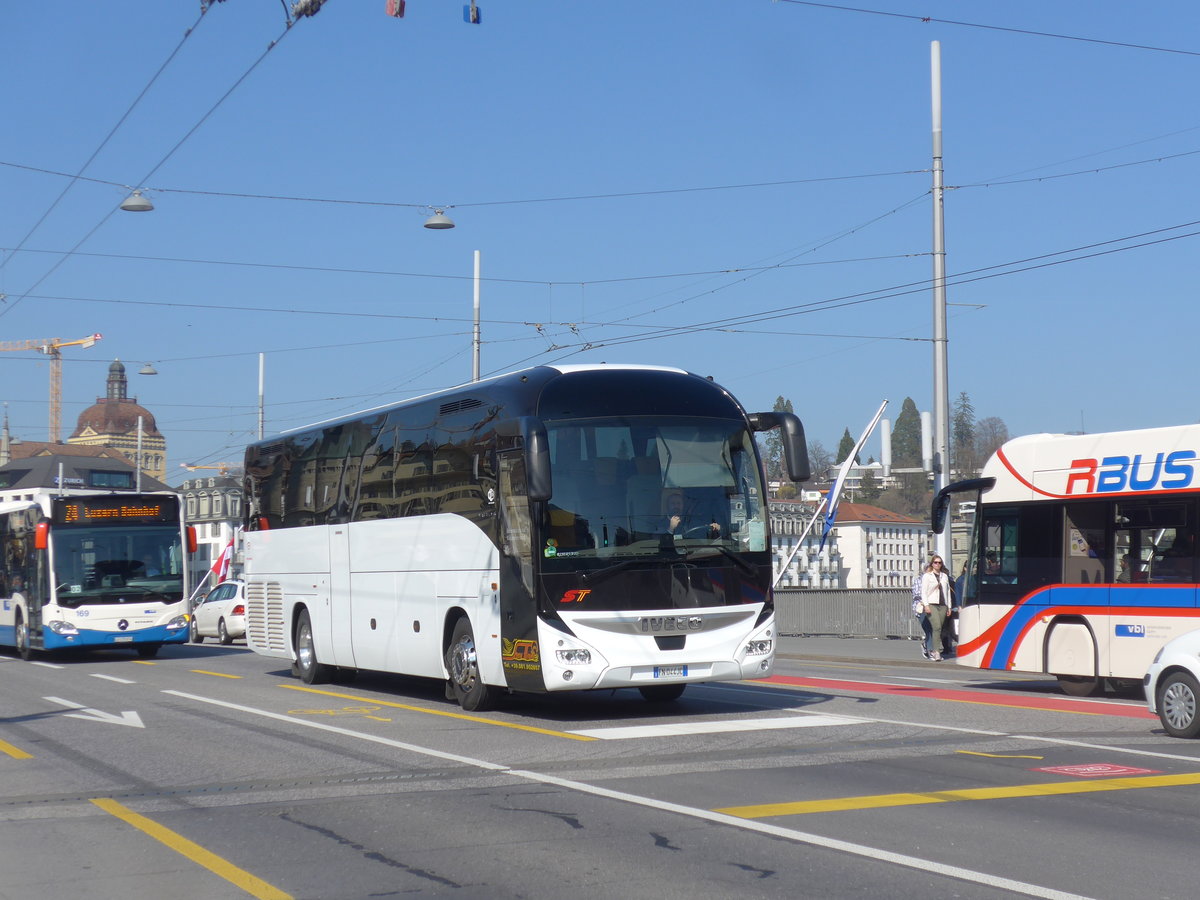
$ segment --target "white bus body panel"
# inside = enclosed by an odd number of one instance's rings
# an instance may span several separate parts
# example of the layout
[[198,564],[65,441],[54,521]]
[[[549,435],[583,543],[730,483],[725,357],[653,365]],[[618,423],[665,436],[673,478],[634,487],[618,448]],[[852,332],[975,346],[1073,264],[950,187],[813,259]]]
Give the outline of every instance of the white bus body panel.
[[[475,632],[480,671],[486,683],[505,687],[499,640],[500,622],[498,584],[498,553],[486,534],[462,516],[448,514],[366,521],[334,526],[316,526],[247,532],[245,536],[245,575],[247,583],[247,643],[256,653],[283,658],[295,658],[292,642],[294,611],[300,603],[309,607],[317,659],[324,664],[438,678],[446,677],[442,651],[443,623],[453,608],[465,611]],[[271,622],[273,596],[282,600],[277,621]]]

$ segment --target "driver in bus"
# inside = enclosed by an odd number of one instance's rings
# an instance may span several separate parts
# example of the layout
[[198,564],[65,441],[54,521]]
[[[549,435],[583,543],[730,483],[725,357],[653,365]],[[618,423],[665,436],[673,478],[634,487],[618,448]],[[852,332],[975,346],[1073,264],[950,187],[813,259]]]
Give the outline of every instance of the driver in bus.
[[721,527],[715,515],[707,516],[697,515],[695,509],[689,510],[683,492],[677,490],[669,492],[666,496],[664,516],[660,523],[659,530],[677,538],[688,536],[692,537],[717,538],[721,537]]

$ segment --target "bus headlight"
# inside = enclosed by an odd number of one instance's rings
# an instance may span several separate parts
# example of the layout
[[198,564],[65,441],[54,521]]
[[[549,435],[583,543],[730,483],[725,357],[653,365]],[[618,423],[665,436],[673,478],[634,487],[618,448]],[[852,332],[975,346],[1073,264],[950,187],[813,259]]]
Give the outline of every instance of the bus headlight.
[[79,634],[78,629],[72,624],[68,622],[60,620],[54,620],[46,624],[47,628],[56,635],[65,636],[75,636]]
[[758,640],[750,640],[746,646],[746,656],[767,654],[771,652],[772,646],[772,641],[768,639],[762,639]]
[[174,618],[167,623],[166,628],[169,631],[174,631],[186,628],[188,627],[188,616],[184,614]]
[[585,649],[560,649],[556,651],[556,657],[560,663],[571,665],[589,665],[591,662],[591,655],[589,650]]

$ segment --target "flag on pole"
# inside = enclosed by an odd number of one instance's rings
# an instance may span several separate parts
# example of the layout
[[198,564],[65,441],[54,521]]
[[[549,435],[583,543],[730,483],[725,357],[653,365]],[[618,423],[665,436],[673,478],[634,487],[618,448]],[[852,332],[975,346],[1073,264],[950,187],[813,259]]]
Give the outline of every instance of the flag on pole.
[[841,492],[848,474],[865,443],[877,425],[889,401],[884,400],[876,413],[840,467],[833,489],[829,494],[820,544],[820,549],[824,547],[827,538],[835,523],[837,510]]
[[221,583],[228,577],[229,569],[233,553],[233,548],[234,540],[231,538],[220,555],[214,563],[210,570],[210,574],[215,575],[217,584]]

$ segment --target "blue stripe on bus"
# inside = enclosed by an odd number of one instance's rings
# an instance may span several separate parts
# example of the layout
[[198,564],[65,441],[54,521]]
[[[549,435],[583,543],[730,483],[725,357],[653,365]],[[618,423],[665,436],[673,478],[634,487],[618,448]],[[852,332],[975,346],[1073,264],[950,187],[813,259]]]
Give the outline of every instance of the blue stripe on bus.
[[58,635],[48,629],[43,632],[43,647],[47,650],[61,649],[66,647],[131,646],[152,643],[185,643],[188,639],[188,628],[168,630],[164,625],[145,629],[120,632],[114,632],[80,629],[78,635],[64,636]]
[[1197,608],[1197,589],[1195,585],[1172,587],[1113,586],[1107,585],[1056,585],[1036,592],[1023,599],[1012,611],[1002,631],[995,639],[989,669],[1007,670],[1017,649],[1017,643],[1032,621],[1053,607],[1058,615],[1076,613],[1080,615],[1135,615],[1149,617],[1161,612]]

